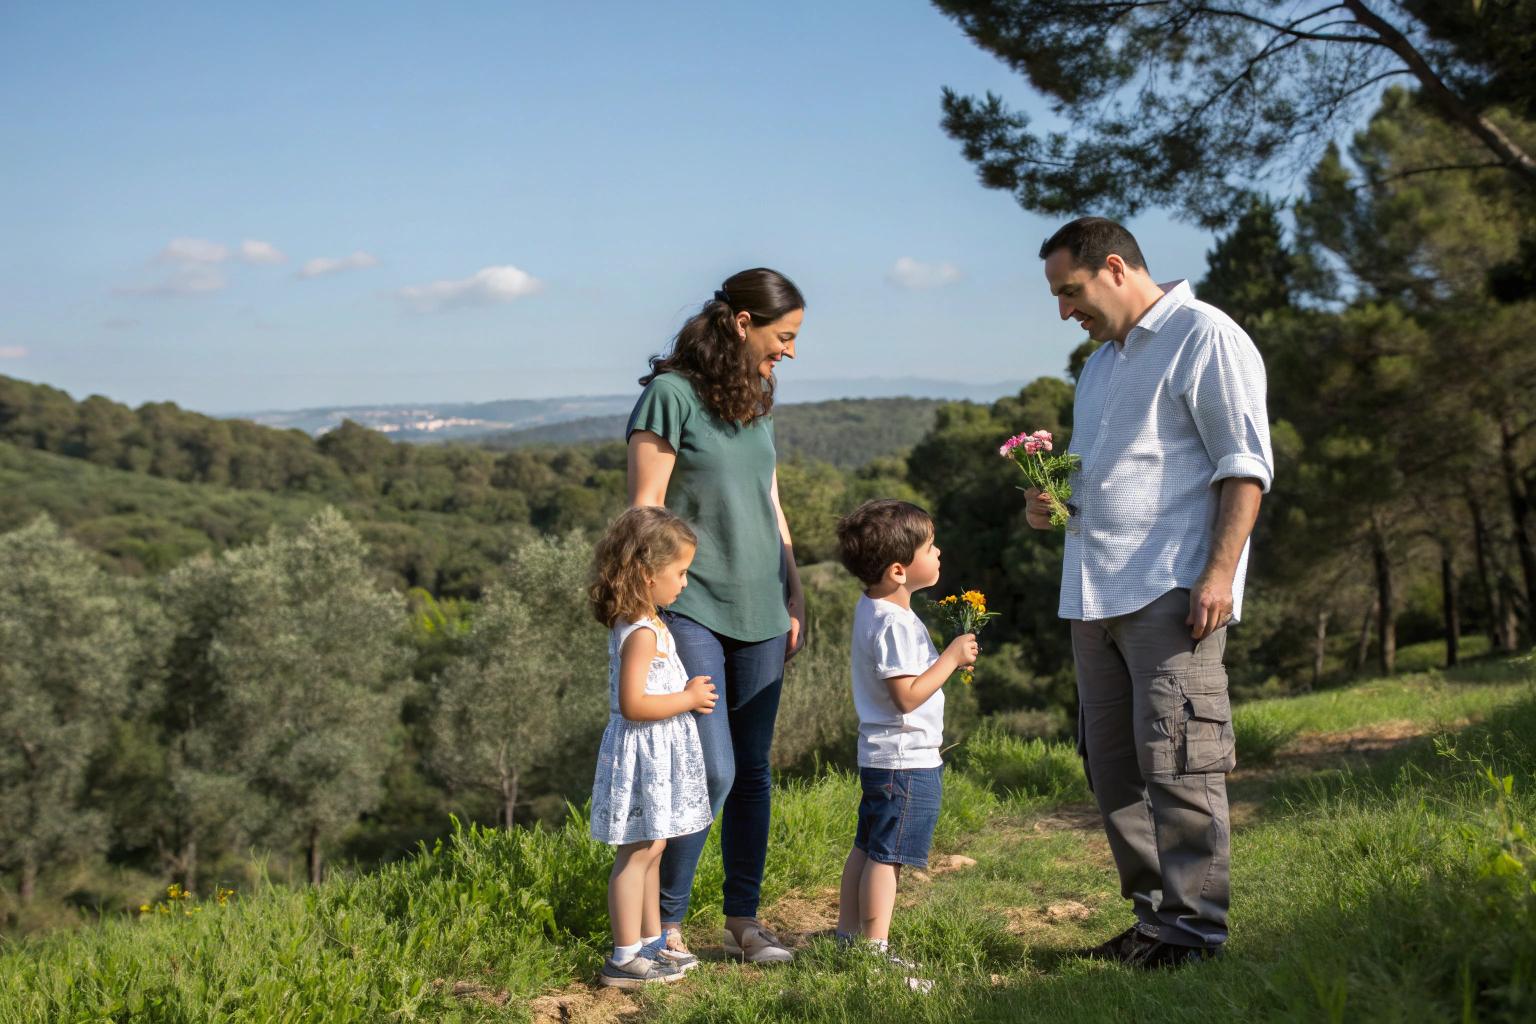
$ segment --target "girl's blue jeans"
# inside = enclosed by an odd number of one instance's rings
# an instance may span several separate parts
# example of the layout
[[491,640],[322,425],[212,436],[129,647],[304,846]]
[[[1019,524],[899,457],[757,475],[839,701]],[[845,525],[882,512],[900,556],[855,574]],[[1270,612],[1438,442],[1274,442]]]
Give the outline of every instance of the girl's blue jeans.
[[[713,813],[721,822],[721,846],[724,871],[723,910],[726,916],[755,917],[758,909],[769,833],[771,790],[769,755],[784,675],[785,636],[749,643],[723,636],[684,616],[663,612],[688,676],[710,675],[720,698],[711,715],[695,714]],[[687,914],[697,865],[708,835],[708,829],[668,840],[660,865],[660,910],[663,923],[680,923]]]

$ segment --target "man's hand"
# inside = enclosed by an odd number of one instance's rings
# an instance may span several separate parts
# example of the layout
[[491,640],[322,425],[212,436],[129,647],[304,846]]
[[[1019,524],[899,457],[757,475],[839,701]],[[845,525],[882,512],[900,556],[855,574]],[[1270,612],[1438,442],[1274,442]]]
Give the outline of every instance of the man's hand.
[[1052,509],[1052,501],[1039,488],[1028,488],[1025,492],[1027,502],[1026,519],[1030,526],[1039,530],[1051,530],[1050,518]]
[[1233,607],[1232,574],[1208,568],[1196,582],[1190,592],[1190,610],[1185,622],[1192,627],[1191,637],[1197,641],[1202,640],[1227,624],[1232,616]]

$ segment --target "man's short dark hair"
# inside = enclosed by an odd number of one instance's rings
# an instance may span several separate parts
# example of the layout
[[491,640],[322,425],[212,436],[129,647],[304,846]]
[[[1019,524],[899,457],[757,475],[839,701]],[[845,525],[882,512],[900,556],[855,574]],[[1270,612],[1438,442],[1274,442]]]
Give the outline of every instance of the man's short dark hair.
[[1103,217],[1083,217],[1069,223],[1058,230],[1042,244],[1038,256],[1043,260],[1059,249],[1067,249],[1074,266],[1096,271],[1104,266],[1110,253],[1119,255],[1126,265],[1141,270],[1147,270],[1146,262],[1134,237],[1123,225]]
[[897,499],[875,499],[864,503],[839,521],[837,527],[842,563],[867,587],[878,584],[891,564],[911,564],[919,549],[934,537],[932,516],[919,506]]

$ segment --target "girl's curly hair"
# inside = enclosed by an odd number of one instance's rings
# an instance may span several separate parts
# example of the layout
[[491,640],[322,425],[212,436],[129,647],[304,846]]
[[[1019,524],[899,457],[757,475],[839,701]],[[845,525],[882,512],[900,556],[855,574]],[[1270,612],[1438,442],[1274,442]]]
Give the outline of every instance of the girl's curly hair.
[[747,424],[771,411],[775,386],[773,378],[761,378],[737,332],[735,318],[742,310],[748,312],[754,327],[773,322],[793,311],[806,308],[803,297],[795,284],[779,272],[765,268],[754,268],[732,275],[675,336],[670,353],[650,358],[650,372],[638,381],[644,387],[661,374],[675,371],[688,379],[709,411],[722,422]]
[[684,520],[663,507],[643,506],[629,509],[615,519],[594,549],[591,579],[588,595],[593,614],[600,623],[610,628],[619,620],[636,621],[650,614],[654,608],[646,577],[655,574],[677,558],[684,548],[697,546],[697,536]]

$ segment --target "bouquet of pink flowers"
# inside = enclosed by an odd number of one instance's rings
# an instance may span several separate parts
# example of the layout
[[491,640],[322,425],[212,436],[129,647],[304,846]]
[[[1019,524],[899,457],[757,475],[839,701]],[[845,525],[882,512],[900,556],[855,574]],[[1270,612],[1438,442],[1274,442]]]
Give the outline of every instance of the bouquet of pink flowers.
[[1064,527],[1070,516],[1068,501],[1072,494],[1069,478],[1071,473],[1080,463],[1080,458],[1073,454],[1047,455],[1053,451],[1053,435],[1044,429],[1030,433],[1021,433],[1007,439],[998,449],[999,455],[1016,463],[1023,472],[1031,487],[1038,489],[1048,498],[1052,508],[1050,521],[1053,526]]

